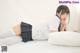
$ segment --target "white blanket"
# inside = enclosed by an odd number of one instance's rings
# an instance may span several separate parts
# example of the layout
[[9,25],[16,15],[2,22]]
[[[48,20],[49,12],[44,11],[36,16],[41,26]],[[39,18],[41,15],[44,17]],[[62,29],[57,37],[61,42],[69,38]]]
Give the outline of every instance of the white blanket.
[[7,53],[80,53],[80,47],[68,47],[60,46],[52,45],[48,44],[48,41],[29,41],[31,42],[21,43],[23,42],[10,46],[8,46],[8,50]]

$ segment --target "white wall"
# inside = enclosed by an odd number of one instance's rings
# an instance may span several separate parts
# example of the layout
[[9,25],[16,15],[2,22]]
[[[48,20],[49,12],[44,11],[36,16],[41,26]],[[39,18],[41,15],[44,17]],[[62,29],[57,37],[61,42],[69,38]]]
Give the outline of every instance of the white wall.
[[79,32],[80,32],[80,5],[77,5],[76,7],[77,11],[78,21],[78,26],[79,30],[78,28]]
[[[55,16],[55,11],[58,5],[58,1],[60,0],[0,0],[0,27],[2,31],[8,30],[8,29],[12,28],[12,26],[16,25],[14,24],[20,22],[22,20],[26,21],[30,23],[35,22],[40,22],[46,20],[44,19],[48,20],[49,18],[53,18],[54,14]],[[71,22],[74,22],[72,21],[76,19],[76,17],[75,13],[78,13],[74,10],[76,10],[75,5],[71,4],[69,5],[68,5],[71,10]],[[72,25],[71,26],[72,28]]]
[[56,6],[57,1],[53,0],[0,0],[0,26],[2,29],[3,30],[7,30],[13,26],[13,23],[17,22],[22,19],[26,19],[24,20],[32,22],[33,21],[34,21],[35,18],[37,22],[38,21],[41,20],[45,18],[53,17],[53,12],[54,6]]

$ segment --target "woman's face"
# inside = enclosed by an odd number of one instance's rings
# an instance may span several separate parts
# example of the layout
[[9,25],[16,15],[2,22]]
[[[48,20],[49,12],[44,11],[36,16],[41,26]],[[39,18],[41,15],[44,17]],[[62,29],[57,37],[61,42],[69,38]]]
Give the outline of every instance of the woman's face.
[[61,23],[66,23],[68,20],[69,15],[66,13],[60,15],[60,19]]
[[60,16],[60,20],[62,21],[66,21],[66,20],[68,16],[66,13],[61,15]]

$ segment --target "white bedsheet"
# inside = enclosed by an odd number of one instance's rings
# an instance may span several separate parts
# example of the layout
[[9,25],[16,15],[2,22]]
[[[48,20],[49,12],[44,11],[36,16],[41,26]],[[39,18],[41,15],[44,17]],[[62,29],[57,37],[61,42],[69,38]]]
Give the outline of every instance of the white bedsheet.
[[22,43],[23,42],[10,46],[8,46],[8,50],[7,53],[80,53],[80,47],[71,47],[63,46],[51,45],[47,42],[49,41],[28,41],[30,42]]

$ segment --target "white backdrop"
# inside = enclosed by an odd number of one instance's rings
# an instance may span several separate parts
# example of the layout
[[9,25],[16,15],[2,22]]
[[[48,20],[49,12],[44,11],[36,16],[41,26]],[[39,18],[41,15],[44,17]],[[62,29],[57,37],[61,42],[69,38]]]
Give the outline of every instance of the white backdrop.
[[[27,22],[32,23],[34,22],[37,23],[42,21],[43,23],[46,19],[47,20],[54,17],[56,10],[57,7],[59,3],[58,4],[58,0],[0,0],[0,31],[5,31],[11,29],[9,28],[13,28],[11,27],[15,25],[15,23],[19,23],[22,19],[23,20]],[[80,20],[78,18],[80,17],[79,13],[80,15],[80,9],[79,11],[80,7],[80,4],[67,4],[70,9],[71,13],[71,17],[70,15],[71,19],[70,23],[71,29],[74,25],[74,28],[79,26],[77,26],[78,24],[77,20]]]

